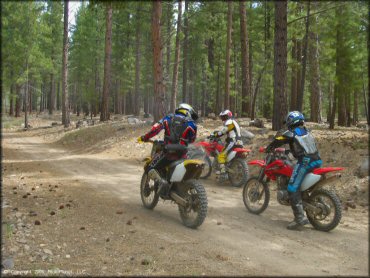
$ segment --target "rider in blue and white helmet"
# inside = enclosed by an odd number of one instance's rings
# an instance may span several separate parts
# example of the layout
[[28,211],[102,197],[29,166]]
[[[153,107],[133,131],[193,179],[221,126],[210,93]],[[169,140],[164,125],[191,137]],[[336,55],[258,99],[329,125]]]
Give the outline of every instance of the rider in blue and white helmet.
[[301,112],[297,111],[290,111],[287,116],[285,122],[287,130],[278,132],[273,141],[267,148],[267,152],[268,152],[284,144],[289,144],[293,156],[298,160],[288,184],[287,190],[289,194],[291,206],[294,214],[295,219],[286,227],[289,229],[297,229],[304,225],[308,224],[309,222],[304,213],[301,194],[300,190],[300,186],[306,174],[310,172],[315,168],[321,167],[322,163],[314,138],[309,130],[304,125],[305,118]]

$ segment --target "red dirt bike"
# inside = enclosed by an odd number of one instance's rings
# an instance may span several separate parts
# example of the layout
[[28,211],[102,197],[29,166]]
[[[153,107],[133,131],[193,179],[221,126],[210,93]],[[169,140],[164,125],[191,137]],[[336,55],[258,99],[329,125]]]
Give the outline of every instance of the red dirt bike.
[[[283,205],[290,205],[290,202],[287,189],[288,183],[293,171],[294,165],[288,156],[289,151],[284,148],[276,148],[266,156],[265,160],[254,160],[247,163],[250,165],[256,165],[261,167],[259,176],[250,178],[243,188],[243,200],[246,207],[251,213],[258,214],[262,213],[267,207],[270,199],[270,192],[268,184],[270,180],[276,181],[277,187],[277,201]],[[305,176],[300,188],[302,195],[303,206],[307,214],[308,219],[315,229],[322,231],[329,231],[335,228],[339,224],[342,214],[341,203],[337,195],[332,191],[322,188],[322,186],[341,176],[339,173],[327,178],[326,174],[332,172],[345,169],[341,167],[327,167],[325,168],[316,168]],[[265,148],[261,147],[259,152],[265,152]]]
[[[218,154],[221,152],[224,147],[222,140],[212,135],[208,136],[206,141],[203,141],[195,143],[189,148],[188,157],[190,158],[203,160],[205,162],[205,166],[202,173],[200,177],[204,179],[209,177],[212,173],[212,169],[219,170],[219,165],[217,159]],[[251,150],[239,147],[235,147],[229,153],[227,157],[226,168],[226,173],[229,180],[232,186],[236,187],[240,187],[246,183],[248,179],[248,167],[247,163],[245,159]],[[211,157],[214,158],[212,163]]]

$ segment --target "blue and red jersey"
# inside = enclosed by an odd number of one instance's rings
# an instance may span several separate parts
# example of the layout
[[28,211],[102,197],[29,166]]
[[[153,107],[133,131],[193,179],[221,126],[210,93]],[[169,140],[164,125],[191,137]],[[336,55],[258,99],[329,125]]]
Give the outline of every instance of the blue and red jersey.
[[[153,125],[151,129],[148,133],[144,135],[144,140],[146,141],[158,134],[160,131],[164,129],[165,133],[165,144],[169,144],[173,143],[166,139],[170,137],[171,133],[171,122],[173,118],[174,114],[169,114]],[[181,117],[185,119],[183,123],[184,127],[184,130],[180,137],[182,139],[179,143],[183,145],[186,145],[194,142],[196,138],[197,128],[197,127],[194,121],[190,118],[183,115],[179,113],[180,114],[176,114],[177,117]]]

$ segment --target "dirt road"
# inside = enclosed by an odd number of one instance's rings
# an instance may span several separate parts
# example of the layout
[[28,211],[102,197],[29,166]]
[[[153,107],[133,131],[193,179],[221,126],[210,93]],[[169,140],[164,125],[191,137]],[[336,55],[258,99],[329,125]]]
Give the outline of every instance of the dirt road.
[[[286,230],[286,226],[292,217],[291,208],[278,205],[273,196],[268,209],[260,217],[247,212],[241,198],[241,189],[219,184],[214,179],[204,182],[208,197],[208,215],[203,225],[196,230],[188,229],[182,225],[177,208],[174,204],[159,202],[154,211],[145,210],[141,205],[139,186],[142,170],[140,165],[119,158],[114,153],[88,154],[75,155],[65,150],[53,147],[38,136],[24,136],[22,132],[3,133],[3,197],[9,205],[3,208],[3,221],[10,222],[14,207],[25,215],[31,209],[36,210],[43,225],[34,226],[35,217],[21,217],[29,229],[27,239],[28,248],[15,252],[11,251],[12,241],[6,238],[2,256],[14,258],[14,270],[43,269],[55,268],[96,275],[102,274],[181,275],[298,275],[330,276],[337,275],[358,275],[365,276],[369,275],[368,256],[368,212],[363,209],[345,211],[341,224],[330,233],[316,231],[311,226],[300,232]],[[70,199],[72,205],[70,210],[58,210],[59,203],[66,203]],[[46,246],[54,255],[38,256]],[[11,194],[14,190],[30,193],[28,198],[22,198],[21,194]],[[50,211],[54,208],[56,215],[50,217]],[[31,199],[38,193],[39,198]],[[55,186],[55,192],[49,190]]]

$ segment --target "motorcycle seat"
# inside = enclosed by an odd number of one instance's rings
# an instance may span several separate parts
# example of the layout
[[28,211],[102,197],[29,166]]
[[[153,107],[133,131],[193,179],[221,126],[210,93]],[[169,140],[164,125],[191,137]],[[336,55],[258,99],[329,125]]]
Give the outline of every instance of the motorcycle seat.
[[179,144],[169,144],[165,146],[165,150],[171,152],[185,152],[187,150],[187,146],[186,146]]

